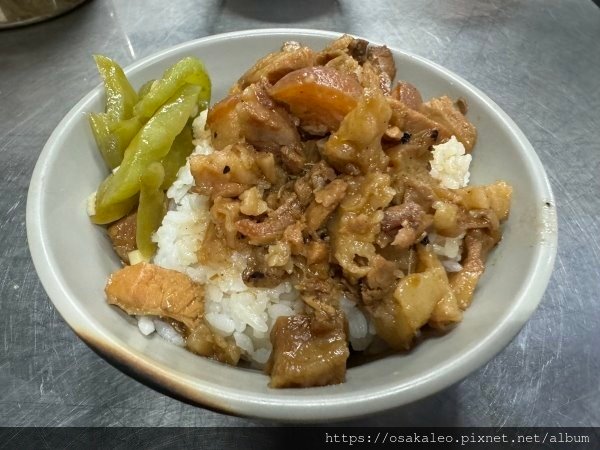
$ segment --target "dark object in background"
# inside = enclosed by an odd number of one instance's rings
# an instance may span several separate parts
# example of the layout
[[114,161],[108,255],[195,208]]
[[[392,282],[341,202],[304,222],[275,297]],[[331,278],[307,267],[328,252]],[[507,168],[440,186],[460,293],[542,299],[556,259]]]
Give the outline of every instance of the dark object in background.
[[81,4],[87,0],[55,0],[51,1],[43,0],[0,0],[0,29],[24,26],[52,18],[67,12]]

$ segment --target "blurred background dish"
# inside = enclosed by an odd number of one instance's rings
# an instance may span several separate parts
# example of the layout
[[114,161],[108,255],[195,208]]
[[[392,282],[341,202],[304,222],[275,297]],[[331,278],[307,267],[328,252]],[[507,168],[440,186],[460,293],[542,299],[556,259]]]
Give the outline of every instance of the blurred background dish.
[[9,28],[28,25],[49,19],[65,13],[85,2],[85,0],[0,0],[0,29],[5,28]]

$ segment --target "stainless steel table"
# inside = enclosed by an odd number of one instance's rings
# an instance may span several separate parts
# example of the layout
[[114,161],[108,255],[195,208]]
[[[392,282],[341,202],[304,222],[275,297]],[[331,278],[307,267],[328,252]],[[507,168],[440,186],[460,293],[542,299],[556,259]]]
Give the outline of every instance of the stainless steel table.
[[226,416],[177,401],[133,380],[99,357],[76,337],[52,306],[38,280],[28,252],[25,228],[26,195],[33,167],[48,136],[67,111],[98,82],[91,53],[109,54],[125,65],[161,49],[189,40],[225,31],[282,26],[328,29],[356,34],[422,55],[451,69],[483,90],[517,122],[535,147],[549,175],[557,200],[560,245],[555,271],[541,305],[515,340],[496,358],[463,381],[438,394],[405,407],[345,424],[411,426],[600,426],[600,192],[600,9],[590,0],[485,0],[481,1],[323,0],[195,0],[94,0],[57,19],[29,27],[0,32],[0,414],[0,425],[73,426],[137,425],[204,426],[256,425],[264,422]]

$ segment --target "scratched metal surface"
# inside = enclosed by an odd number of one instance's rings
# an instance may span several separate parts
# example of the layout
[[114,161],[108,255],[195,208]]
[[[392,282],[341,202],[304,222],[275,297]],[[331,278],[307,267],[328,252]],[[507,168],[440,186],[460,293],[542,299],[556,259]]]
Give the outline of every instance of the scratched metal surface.
[[184,0],[169,2],[158,0],[95,0],[60,18],[31,27],[0,32],[0,425],[75,426],[135,425],[158,426],[200,426],[255,425],[263,422],[231,417],[185,404],[155,391],[120,372],[89,349],[71,331],[52,306],[38,280],[28,252],[25,228],[25,207],[28,184],[37,156],[54,127],[73,105],[98,82],[90,54],[105,52],[125,64],[164,48],[191,39],[232,30],[284,26],[330,29],[362,35],[422,55],[447,67],[482,89],[516,121],[536,148],[553,184],[559,213],[560,245],[554,274],[541,305],[517,338],[490,363],[458,384],[438,394],[405,407],[345,424],[355,425],[600,426],[600,246],[599,235],[600,185],[600,9],[589,0],[549,1],[540,0],[472,1],[462,0],[402,1],[312,0],[308,1]]

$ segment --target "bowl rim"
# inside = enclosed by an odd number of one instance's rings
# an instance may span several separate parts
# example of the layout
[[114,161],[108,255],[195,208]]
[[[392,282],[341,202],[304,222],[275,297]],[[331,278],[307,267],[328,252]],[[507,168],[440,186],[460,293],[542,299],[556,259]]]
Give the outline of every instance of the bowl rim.
[[[112,337],[97,328],[84,328],[80,325],[90,320],[78,306],[76,298],[71,298],[51,264],[41,213],[44,181],[48,176],[47,167],[54,153],[57,141],[62,133],[77,116],[84,105],[100,93],[101,85],[94,88],[77,103],[56,126],[41,152],[32,175],[27,198],[26,217],[27,239],[36,271],[50,299],[66,322],[84,342],[111,360],[115,360],[136,376],[164,388],[171,393],[205,407],[235,415],[287,421],[316,421],[344,419],[361,416],[403,405],[430,395],[459,381],[489,361],[514,338],[538,306],[551,276],[557,250],[557,233],[555,203],[549,180],[538,156],[524,134],[510,117],[484,93],[470,83],[446,68],[418,55],[393,47],[389,48],[468,89],[490,109],[517,141],[526,163],[536,175],[533,180],[536,193],[552,205],[552,214],[548,214],[544,244],[534,247],[533,268],[523,282],[516,301],[506,316],[478,345],[429,375],[407,385],[391,389],[373,389],[351,395],[329,398],[325,395],[289,397],[242,394],[236,389],[209,384],[198,378],[194,379],[195,386],[191,386],[189,377],[161,368],[148,357],[122,345]],[[203,44],[236,38],[287,35],[336,38],[344,33],[321,30],[296,28],[267,28],[223,33],[184,42],[142,58],[123,70],[129,75],[174,53]]]

